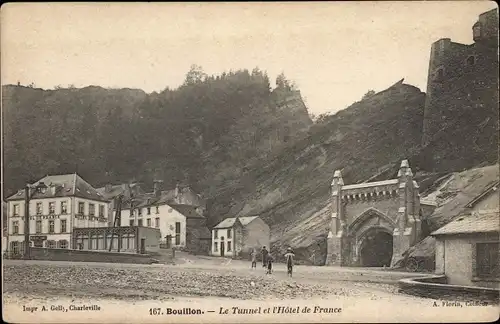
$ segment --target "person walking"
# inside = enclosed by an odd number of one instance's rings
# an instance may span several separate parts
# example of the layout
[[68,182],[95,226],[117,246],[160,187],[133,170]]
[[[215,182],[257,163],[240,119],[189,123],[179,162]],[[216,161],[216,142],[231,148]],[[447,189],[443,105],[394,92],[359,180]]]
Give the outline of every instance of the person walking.
[[295,256],[291,247],[288,247],[287,249],[287,253],[285,254],[285,258],[287,266],[287,275],[291,277],[292,277],[294,261],[294,258]]
[[252,249],[251,256],[251,267],[252,269],[256,268],[256,257],[257,253],[256,253],[255,249]]
[[269,253],[265,245],[264,247],[263,245],[262,250],[262,264],[264,268],[267,266],[267,256]]
[[268,254],[267,255],[267,269],[266,274],[272,274],[272,267],[274,259],[270,253]]

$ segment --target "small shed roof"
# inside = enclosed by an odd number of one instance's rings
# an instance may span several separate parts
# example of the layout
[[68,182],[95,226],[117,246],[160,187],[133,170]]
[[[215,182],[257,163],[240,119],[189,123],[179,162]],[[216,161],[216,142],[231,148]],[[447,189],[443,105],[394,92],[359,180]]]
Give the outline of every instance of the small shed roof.
[[431,235],[435,236],[444,235],[463,234],[478,233],[499,232],[500,228],[500,215],[498,210],[486,210],[484,211],[474,212],[470,214],[461,216],[444,226],[433,232]]

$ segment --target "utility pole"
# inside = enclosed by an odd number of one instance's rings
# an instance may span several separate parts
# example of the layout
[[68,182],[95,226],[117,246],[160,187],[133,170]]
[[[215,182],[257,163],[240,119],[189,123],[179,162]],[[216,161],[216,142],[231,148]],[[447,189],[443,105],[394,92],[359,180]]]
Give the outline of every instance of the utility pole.
[[30,260],[30,243],[29,245],[30,239],[30,224],[29,207],[30,197],[31,199],[30,187],[28,183],[25,188],[25,201],[24,222],[24,259],[28,260],[29,258]]
[[[43,182],[39,182],[38,186],[33,187],[26,183],[25,192],[25,202],[24,225],[24,259],[30,259],[30,225],[29,204],[31,199],[34,193],[38,190],[42,190],[48,188]],[[36,190],[32,193],[31,191],[32,189]]]

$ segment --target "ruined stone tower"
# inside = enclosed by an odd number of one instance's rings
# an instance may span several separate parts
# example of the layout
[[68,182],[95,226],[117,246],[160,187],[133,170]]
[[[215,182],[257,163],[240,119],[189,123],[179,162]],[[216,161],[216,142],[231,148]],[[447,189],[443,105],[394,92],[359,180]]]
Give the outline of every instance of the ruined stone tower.
[[472,26],[473,44],[467,45],[453,42],[448,38],[441,39],[432,44],[430,57],[424,118],[422,144],[427,145],[442,132],[446,132],[447,127],[453,127],[453,123],[459,119],[464,120],[479,120],[478,124],[489,116],[493,118],[498,115],[498,10],[494,9],[480,15],[478,21]]

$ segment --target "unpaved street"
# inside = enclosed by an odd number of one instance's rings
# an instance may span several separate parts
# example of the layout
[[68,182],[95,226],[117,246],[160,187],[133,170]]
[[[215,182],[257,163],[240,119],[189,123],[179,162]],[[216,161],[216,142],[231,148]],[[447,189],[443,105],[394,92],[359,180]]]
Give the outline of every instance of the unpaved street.
[[319,267],[300,267],[293,278],[287,278],[283,265],[277,265],[272,275],[266,275],[262,267],[252,270],[237,261],[231,264],[210,264],[148,265],[89,263],[7,261],[4,267],[4,293],[37,296],[51,295],[79,298],[93,297],[138,300],[161,300],[184,296],[219,297],[238,299],[277,299],[305,298],[333,296],[377,296],[398,293],[395,285],[346,281],[345,275],[336,280],[333,272],[312,271]]
[[[14,322],[20,321],[61,323],[78,322],[164,323],[169,322],[197,323],[204,321],[231,323],[245,321],[284,322],[337,322],[368,321],[383,322],[432,321],[443,315],[443,309],[433,306],[434,300],[401,294],[395,284],[379,282],[395,282],[401,277],[409,274],[384,271],[301,266],[297,268],[293,279],[287,278],[284,265],[277,264],[273,275],[265,275],[263,267],[251,270],[248,262],[210,258],[189,258],[178,258],[178,265],[146,265],[66,262],[22,261],[5,260],[4,265],[4,319]],[[462,319],[467,322],[477,318],[494,319],[499,310],[494,305],[482,308],[456,307],[446,309],[453,320]],[[285,307],[302,309],[308,305],[313,309],[340,310],[336,313],[290,314],[232,314],[233,307],[263,311],[267,308]],[[202,311],[203,315],[189,316],[163,316],[168,308],[182,310],[187,307]],[[98,311],[72,312],[57,311],[75,306],[87,305],[99,309]],[[159,315],[151,314],[153,308],[159,310]],[[38,309],[32,312],[26,311],[25,307]],[[44,305],[50,311],[39,311]],[[229,314],[221,314],[222,309],[226,309]],[[440,305],[444,301],[436,301]]]

